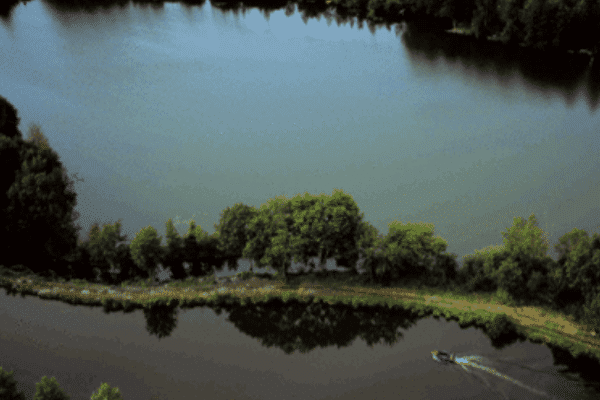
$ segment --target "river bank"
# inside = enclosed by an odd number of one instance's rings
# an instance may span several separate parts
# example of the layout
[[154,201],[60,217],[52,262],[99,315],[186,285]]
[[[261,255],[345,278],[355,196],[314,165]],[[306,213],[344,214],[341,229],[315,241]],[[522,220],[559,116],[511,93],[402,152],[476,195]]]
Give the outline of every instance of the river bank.
[[216,279],[212,277],[189,279],[184,282],[169,282],[164,284],[111,286],[85,282],[51,282],[35,276],[12,277],[0,275],[0,284],[15,291],[33,293],[41,298],[60,298],[77,303],[102,302],[108,299],[141,304],[158,299],[176,299],[182,302],[190,302],[200,299],[208,302],[217,301],[220,296],[234,296],[245,302],[262,301],[273,297],[305,299],[309,297],[333,303],[381,305],[399,304],[405,306],[432,307],[434,314],[445,318],[456,317],[461,321],[475,316],[505,314],[525,336],[534,341],[551,343],[560,347],[590,354],[600,360],[600,334],[576,323],[568,316],[539,307],[511,307],[490,295],[483,294],[460,295],[430,288],[380,287],[350,282],[334,282],[330,279],[311,276],[295,277],[288,285],[279,279],[252,276],[242,279],[239,275],[229,279]]

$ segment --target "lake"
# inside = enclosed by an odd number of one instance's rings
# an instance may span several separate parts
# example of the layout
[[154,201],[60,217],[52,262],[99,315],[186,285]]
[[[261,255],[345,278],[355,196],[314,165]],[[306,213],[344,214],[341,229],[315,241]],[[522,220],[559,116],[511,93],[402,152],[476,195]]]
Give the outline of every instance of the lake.
[[[502,244],[501,232],[511,225],[513,217],[534,214],[549,237],[551,246],[574,227],[600,233],[597,215],[600,197],[598,168],[600,75],[597,68],[588,70],[588,60],[567,61],[565,57],[518,56],[491,44],[476,44],[461,35],[436,36],[399,24],[371,29],[348,22],[337,24],[333,8],[319,18],[305,18],[293,7],[288,17],[283,7],[268,14],[251,7],[242,12],[223,11],[207,2],[195,7],[172,3],[153,6],[125,3],[87,12],[37,0],[17,7],[0,24],[0,70],[1,94],[16,107],[21,118],[20,130],[25,134],[30,123],[38,123],[76,182],[81,240],[94,222],[113,223],[122,218],[123,231],[131,240],[140,229],[152,224],[164,236],[166,220],[172,218],[183,235],[191,218],[211,234],[222,210],[239,202],[258,207],[272,197],[308,192],[330,194],[338,188],[352,195],[363,213],[384,235],[391,220],[435,223],[436,231],[460,257],[490,245]],[[243,259],[242,270],[250,264]]]
[[[85,400],[104,382],[119,388],[124,400],[249,399],[376,399],[389,398],[438,400],[447,399],[544,399],[585,400],[597,399],[600,392],[599,384],[584,380],[580,375],[594,376],[558,350],[521,340],[494,342],[475,327],[461,329],[458,323],[384,307],[335,305],[275,300],[265,303],[238,305],[231,303],[190,308],[160,306],[145,310],[106,312],[100,307],[77,306],[33,296],[8,295],[4,289],[0,295],[0,330],[3,368],[15,372],[18,388],[30,399],[42,376],[55,377],[63,390],[74,400]],[[442,364],[433,360],[430,352],[437,349],[452,351],[464,366]]]
[[[166,219],[172,218],[183,235],[191,218],[211,234],[222,209],[239,202],[258,207],[274,196],[343,190],[352,195],[368,220],[385,234],[391,220],[430,222],[459,257],[502,241],[501,231],[512,225],[512,217],[535,214],[552,243],[575,227],[598,233],[600,123],[598,69],[586,70],[587,62],[515,57],[489,44],[475,44],[459,36],[443,38],[403,26],[374,29],[335,21],[334,12],[316,19],[278,9],[268,15],[251,8],[242,13],[223,12],[206,1],[201,7],[167,3],[162,6],[110,6],[91,12],[58,8],[40,0],[17,6],[0,24],[0,93],[18,109],[23,134],[31,123],[38,123],[70,173],[84,181],[76,181],[82,240],[93,222],[114,223],[120,218],[130,239],[144,226],[152,225],[164,236]],[[354,317],[349,310],[319,310],[315,335],[295,333],[289,320],[281,321],[281,305],[268,309],[240,307],[218,314],[210,307],[176,311],[176,316],[136,312],[106,314],[99,308],[76,306],[30,297],[0,295],[1,366],[12,371],[29,399],[42,375],[54,376],[73,400],[87,399],[103,380],[121,389],[125,399],[376,399],[521,398],[594,399],[599,395],[572,373],[561,372],[556,352],[541,344],[519,342],[497,349],[478,328],[461,329],[456,322],[396,315],[384,310],[367,310]],[[500,371],[502,377],[476,367],[447,366],[433,361],[430,351],[445,348],[474,363]],[[286,311],[293,317],[307,308],[296,305]],[[283,351],[303,347],[306,353]],[[334,328],[324,327],[337,318]]]

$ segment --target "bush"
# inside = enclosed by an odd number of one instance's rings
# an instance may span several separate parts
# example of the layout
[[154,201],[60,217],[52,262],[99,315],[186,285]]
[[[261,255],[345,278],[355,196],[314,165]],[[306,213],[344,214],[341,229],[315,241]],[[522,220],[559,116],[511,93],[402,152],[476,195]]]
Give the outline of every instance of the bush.
[[508,317],[504,314],[497,314],[492,317],[492,320],[487,323],[485,329],[489,337],[493,340],[495,340],[509,333],[514,330],[514,325]]

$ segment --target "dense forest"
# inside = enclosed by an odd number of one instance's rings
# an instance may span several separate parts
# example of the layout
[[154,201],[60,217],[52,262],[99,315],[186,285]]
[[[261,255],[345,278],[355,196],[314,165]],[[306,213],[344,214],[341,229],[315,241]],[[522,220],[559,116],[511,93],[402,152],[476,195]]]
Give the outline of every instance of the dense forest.
[[[413,22],[427,30],[448,30],[452,28],[459,28],[466,33],[470,33],[480,40],[497,40],[508,45],[528,47],[542,50],[567,51],[578,51],[583,50],[595,56],[600,48],[600,2],[596,0],[317,0],[301,0],[297,1],[283,0],[214,0],[212,6],[227,10],[234,10],[243,7],[255,7],[268,12],[286,8],[286,13],[292,13],[295,5],[307,17],[315,17],[334,6],[337,16],[344,18],[357,17],[359,21],[366,21],[371,24],[391,24],[403,22]],[[44,0],[54,7],[64,10],[94,12],[101,8],[116,6],[123,7],[130,2],[111,0]],[[8,15],[13,7],[20,3],[26,3],[31,0],[10,0],[0,5],[0,15]],[[163,5],[164,1],[150,0],[133,0],[135,4]],[[180,3],[188,5],[203,5],[205,0],[181,0]]]
[[441,287],[470,292],[500,292],[513,302],[547,306],[574,316],[582,322],[600,328],[600,236],[576,228],[562,236],[554,247],[559,255],[557,262],[548,256],[548,243],[534,216],[515,218],[512,226],[502,233],[504,244],[483,249],[463,258],[463,268],[458,267],[456,254],[446,252],[448,242],[434,235],[434,225],[392,222],[385,236],[364,218],[351,195],[335,189],[331,195],[298,195],[290,199],[283,197],[270,199],[258,209],[239,203],[224,209],[213,234],[208,234],[192,220],[185,235],[180,237],[171,220],[166,221],[166,244],[153,226],[142,228],[131,241],[121,233],[121,220],[111,224],[94,223],[84,240],[78,240],[77,214],[74,209],[78,201],[71,178],[38,126],[31,126],[26,139],[18,129],[19,119],[15,107],[0,95],[0,160],[3,170],[0,180],[1,234],[3,238],[0,264],[14,271],[26,270],[34,274],[52,279],[81,279],[108,284],[154,278],[159,264],[171,271],[173,280],[211,275],[225,267],[237,269],[240,258],[249,259],[258,267],[269,266],[287,281],[292,261],[299,262],[312,272],[330,259],[355,274],[359,274],[359,259],[371,283],[387,286],[409,279],[423,282],[432,287]]

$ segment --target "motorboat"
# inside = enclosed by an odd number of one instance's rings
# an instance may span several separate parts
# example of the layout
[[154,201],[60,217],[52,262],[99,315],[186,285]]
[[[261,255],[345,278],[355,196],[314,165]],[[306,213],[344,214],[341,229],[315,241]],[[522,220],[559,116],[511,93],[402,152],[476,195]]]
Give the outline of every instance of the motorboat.
[[448,363],[456,363],[454,353],[452,353],[445,351],[437,350],[435,350],[431,352],[432,356],[433,359],[439,362]]

